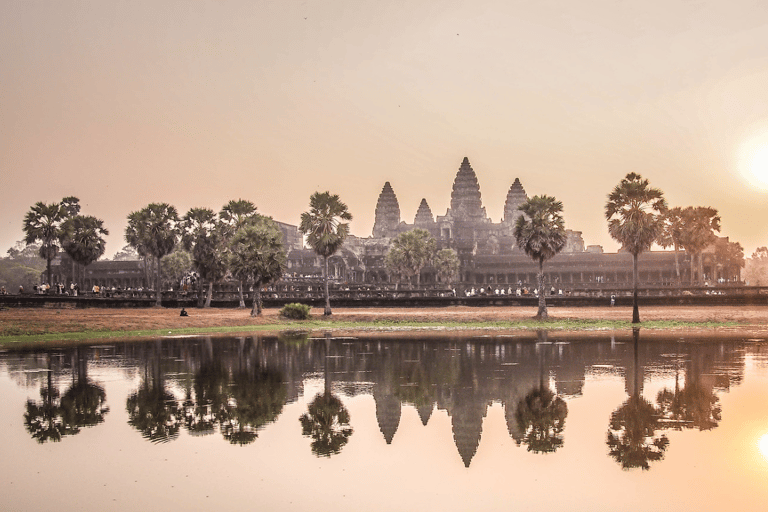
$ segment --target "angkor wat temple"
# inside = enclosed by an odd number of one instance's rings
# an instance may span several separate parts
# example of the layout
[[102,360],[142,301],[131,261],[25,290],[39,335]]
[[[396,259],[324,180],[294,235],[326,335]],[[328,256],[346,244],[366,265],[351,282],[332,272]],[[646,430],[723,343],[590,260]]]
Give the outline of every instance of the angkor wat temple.
[[[392,239],[401,233],[417,228],[427,230],[437,242],[437,249],[450,248],[456,251],[460,260],[459,282],[451,283],[457,291],[483,288],[487,293],[508,292],[520,286],[532,288],[536,281],[537,265],[516,246],[513,230],[516,219],[522,214],[517,208],[529,198],[520,180],[516,177],[507,192],[503,217],[500,222],[492,222],[483,206],[477,175],[465,156],[455,177],[449,207],[444,215],[434,215],[426,199],[422,200],[410,224],[402,219],[398,199],[390,181],[384,184],[375,208],[375,220],[371,236],[366,238],[350,236],[340,251],[329,259],[330,272],[336,286],[353,289],[357,287],[378,288],[394,286],[395,280],[386,270],[384,260]],[[585,245],[581,232],[568,229],[565,249],[545,264],[545,279],[549,287],[565,292],[588,289],[609,291],[630,287],[632,279],[632,256],[627,252],[605,253],[599,245]],[[297,226],[279,222],[288,251],[288,265],[285,283],[286,289],[298,290],[312,288],[322,274],[322,260],[310,248],[305,248]],[[149,286],[141,262],[104,262],[91,264],[81,285],[88,289],[94,284],[130,287]],[[647,287],[668,287],[676,282],[675,258],[673,251],[649,251],[639,255],[640,284]],[[703,253],[703,267],[706,278],[713,283],[719,280],[735,282],[740,281],[740,267],[717,262],[715,245]],[[70,282],[69,271],[72,266],[65,254],[53,261],[54,282]],[[678,256],[682,283],[690,283],[690,255],[682,251]],[[426,287],[447,287],[437,282],[435,269],[428,267],[422,270],[420,282]],[[235,283],[221,283],[219,289],[226,292]],[[721,238],[718,243],[728,243],[727,238]]]
[[[503,217],[500,222],[494,222],[489,218],[483,205],[477,176],[466,156],[460,166],[454,180],[449,208],[444,215],[434,215],[426,199],[422,199],[411,223],[402,219],[397,196],[390,182],[385,183],[377,201],[372,236],[367,238],[350,237],[340,252],[330,260],[333,275],[339,282],[377,284],[392,282],[384,266],[384,258],[392,239],[401,233],[417,228],[427,230],[436,239],[438,248],[452,248],[458,253],[461,267],[458,286],[463,288],[508,289],[520,285],[530,285],[536,282],[537,265],[516,246],[513,230],[516,219],[523,214],[517,208],[529,198],[520,180],[515,178],[507,193]],[[627,252],[607,253],[598,245],[585,246],[581,232],[568,229],[565,249],[545,265],[546,281],[558,290],[588,287],[609,288],[630,285],[632,277],[632,257]],[[666,286],[676,281],[673,251],[648,251],[639,258],[640,278],[644,284]],[[289,272],[299,276],[320,275],[320,261],[311,250],[295,248],[289,255]],[[704,256],[704,270],[709,279],[739,280],[739,269],[717,267],[713,250]],[[684,284],[690,279],[690,257],[684,253],[679,253],[680,268]],[[426,268],[422,271],[421,282],[427,285],[437,283],[434,269]]]

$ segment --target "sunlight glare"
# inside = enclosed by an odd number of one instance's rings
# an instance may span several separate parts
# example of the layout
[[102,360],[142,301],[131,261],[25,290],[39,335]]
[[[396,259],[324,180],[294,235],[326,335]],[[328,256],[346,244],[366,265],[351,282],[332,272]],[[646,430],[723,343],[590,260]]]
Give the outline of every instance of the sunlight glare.
[[764,132],[759,135],[752,138],[743,144],[739,152],[739,167],[743,176],[753,187],[765,190],[768,190],[768,132]]
[[764,434],[759,440],[758,443],[758,447],[760,452],[764,458],[768,461],[768,434]]

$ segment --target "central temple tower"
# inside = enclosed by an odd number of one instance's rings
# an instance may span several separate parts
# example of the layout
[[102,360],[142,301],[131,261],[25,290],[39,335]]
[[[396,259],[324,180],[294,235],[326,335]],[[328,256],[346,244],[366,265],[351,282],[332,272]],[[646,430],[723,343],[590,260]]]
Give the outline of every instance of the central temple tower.
[[482,205],[481,196],[477,177],[471,166],[467,157],[465,157],[456,176],[453,186],[451,198],[451,211],[454,218],[458,220],[481,222],[485,221],[487,217],[485,209]]

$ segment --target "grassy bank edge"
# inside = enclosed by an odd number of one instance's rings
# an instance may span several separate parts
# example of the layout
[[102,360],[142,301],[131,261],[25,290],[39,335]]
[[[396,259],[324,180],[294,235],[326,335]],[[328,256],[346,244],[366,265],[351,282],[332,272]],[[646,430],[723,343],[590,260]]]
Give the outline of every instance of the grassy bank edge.
[[258,325],[201,327],[122,331],[90,330],[67,332],[47,332],[0,335],[0,348],[9,348],[20,345],[43,345],[53,342],[103,341],[125,338],[141,338],[174,337],[200,335],[223,335],[233,333],[263,333],[300,330],[310,332],[345,331],[394,332],[436,330],[462,331],[487,330],[504,330],[530,332],[541,330],[564,331],[612,331],[630,330],[634,327],[657,330],[712,329],[726,327],[747,327],[735,322],[711,322],[651,321],[634,324],[626,321],[570,319],[555,319],[544,321],[535,320],[504,322],[452,322],[372,321],[364,322],[336,321],[330,320],[290,321]]

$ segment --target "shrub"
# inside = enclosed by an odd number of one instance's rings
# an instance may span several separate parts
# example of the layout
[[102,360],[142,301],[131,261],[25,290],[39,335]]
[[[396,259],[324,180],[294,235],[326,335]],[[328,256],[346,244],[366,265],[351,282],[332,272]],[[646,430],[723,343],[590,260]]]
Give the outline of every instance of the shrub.
[[286,318],[293,319],[304,320],[309,318],[310,314],[311,306],[298,303],[291,303],[284,306],[280,311],[280,315]]

